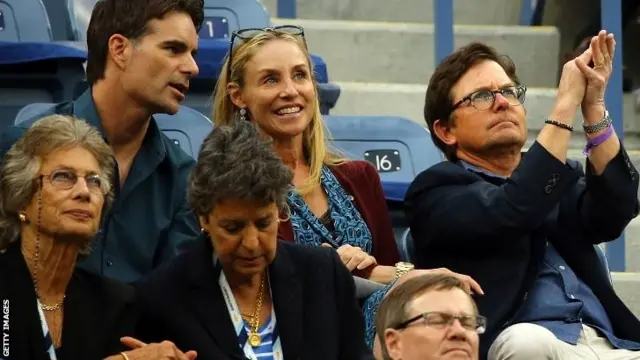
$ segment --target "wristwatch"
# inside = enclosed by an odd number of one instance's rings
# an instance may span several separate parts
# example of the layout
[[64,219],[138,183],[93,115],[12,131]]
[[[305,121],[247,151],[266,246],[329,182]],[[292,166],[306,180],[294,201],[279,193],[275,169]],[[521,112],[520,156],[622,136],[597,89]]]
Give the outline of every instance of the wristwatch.
[[415,268],[415,267],[412,263],[406,262],[399,262],[395,264],[396,270],[395,279],[397,280],[398,279],[409,272]]

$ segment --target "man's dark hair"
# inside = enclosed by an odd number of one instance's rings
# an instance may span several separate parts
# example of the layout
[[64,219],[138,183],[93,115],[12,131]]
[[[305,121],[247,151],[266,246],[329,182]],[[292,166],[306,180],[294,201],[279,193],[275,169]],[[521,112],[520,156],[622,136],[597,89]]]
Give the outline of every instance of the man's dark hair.
[[[407,319],[411,302],[418,297],[428,291],[444,291],[454,289],[460,289],[464,291],[464,286],[462,282],[456,278],[452,276],[444,274],[425,274],[409,279],[392,290],[387,294],[381,303],[376,314],[376,330],[382,353],[384,360],[390,360],[385,341],[385,330],[396,327]],[[475,301],[469,296],[471,302],[477,314],[477,310]]]
[[469,69],[480,61],[488,60],[497,62],[515,84],[520,84],[513,61],[508,56],[498,54],[495,49],[482,43],[474,42],[457,50],[442,61],[437,67],[431,77],[427,88],[424,109],[424,117],[434,143],[445,155],[449,161],[457,161],[454,147],[449,147],[438,138],[434,130],[434,122],[438,119],[447,126],[454,126],[453,105],[452,88]]
[[93,10],[87,32],[88,57],[87,64],[87,79],[90,85],[103,78],[108,54],[108,39],[115,34],[120,34],[128,39],[137,40],[148,33],[148,22],[154,19],[160,19],[170,12],[180,12],[187,13],[191,18],[198,32],[204,19],[204,0],[98,0]]

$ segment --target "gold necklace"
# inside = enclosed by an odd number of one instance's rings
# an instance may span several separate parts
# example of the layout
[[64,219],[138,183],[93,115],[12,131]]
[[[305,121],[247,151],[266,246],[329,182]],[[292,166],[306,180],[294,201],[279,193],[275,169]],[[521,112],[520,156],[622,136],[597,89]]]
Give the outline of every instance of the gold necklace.
[[262,278],[262,279],[258,296],[256,303],[256,306],[252,315],[250,323],[251,327],[251,331],[248,337],[249,344],[253,347],[258,347],[261,343],[261,337],[258,332],[260,320],[260,316],[261,310],[264,294],[264,289],[267,275],[265,273]]

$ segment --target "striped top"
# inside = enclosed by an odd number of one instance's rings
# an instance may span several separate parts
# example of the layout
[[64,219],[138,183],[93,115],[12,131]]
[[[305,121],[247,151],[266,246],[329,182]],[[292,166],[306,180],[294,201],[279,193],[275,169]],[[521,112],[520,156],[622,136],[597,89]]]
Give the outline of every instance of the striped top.
[[[276,327],[276,321],[274,317],[270,315],[266,322],[257,330],[262,340],[260,345],[252,348],[253,352],[258,360],[277,360],[282,359],[281,353],[277,357],[273,351],[274,344],[278,334]],[[251,328],[249,324],[245,321],[245,330],[247,334],[250,334]]]

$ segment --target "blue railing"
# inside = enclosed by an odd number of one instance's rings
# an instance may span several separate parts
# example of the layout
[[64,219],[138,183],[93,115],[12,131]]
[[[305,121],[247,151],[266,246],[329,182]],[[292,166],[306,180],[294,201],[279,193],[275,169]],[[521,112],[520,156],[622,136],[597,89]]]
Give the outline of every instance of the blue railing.
[[[623,110],[622,57],[623,59],[622,13],[621,0],[601,0],[601,27],[614,34],[616,41],[616,53],[614,57],[613,72],[609,81],[608,87],[605,100],[607,105],[608,110],[613,120],[613,124],[617,134],[622,142],[624,135],[623,120]],[[613,242],[607,243],[606,254],[612,271],[625,271],[626,267],[625,248],[625,237],[623,232],[621,237]]]
[[[608,110],[613,119],[613,125],[621,141],[624,137],[623,124],[622,88],[622,55],[621,0],[601,0],[601,27],[615,34],[617,44],[613,67],[613,73],[610,80],[606,100]],[[454,17],[452,0],[434,0],[434,12],[435,46],[434,53],[437,64],[454,50],[454,34],[453,27]],[[606,253],[611,271],[625,271],[625,238],[623,234],[620,238],[607,244]],[[296,0],[278,0],[277,14],[280,18],[296,18]],[[520,16],[520,22],[524,25],[530,25],[534,11],[533,0],[521,0],[522,6]]]

